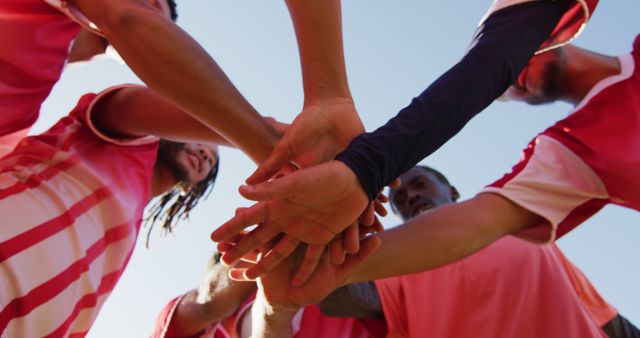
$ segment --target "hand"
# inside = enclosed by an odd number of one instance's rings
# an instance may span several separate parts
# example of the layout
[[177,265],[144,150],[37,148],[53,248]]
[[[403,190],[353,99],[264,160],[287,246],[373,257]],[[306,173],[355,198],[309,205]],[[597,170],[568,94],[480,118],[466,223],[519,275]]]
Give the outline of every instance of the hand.
[[273,129],[277,130],[279,133],[284,134],[291,128],[291,125],[286,123],[281,122],[270,116],[264,116],[264,119],[266,123],[270,125]]
[[352,224],[345,230],[337,236],[331,242],[328,249],[330,259],[333,264],[339,264],[343,263],[346,254],[355,254],[359,249],[359,244],[361,239],[369,233],[374,233],[384,231],[383,227],[377,216],[385,217],[388,213],[383,203],[389,202],[387,196],[381,191],[373,202],[371,202],[356,222]]
[[247,180],[247,184],[255,184],[267,181],[271,178],[286,164],[292,162],[302,168],[316,165],[331,160],[348,145],[355,136],[365,131],[351,98],[319,99],[305,106],[302,112],[298,115],[282,138],[268,157],[262,162],[258,168]]
[[[246,198],[260,202],[248,208],[239,210],[233,218],[212,233],[211,237],[215,241],[226,241],[247,227],[258,224],[258,227],[251,231],[233,246],[225,246],[226,252],[222,258],[225,263],[232,264],[253,249],[260,248],[282,232],[288,234],[285,242],[280,241],[256,266],[247,272],[250,278],[255,278],[271,270],[292,252],[300,241],[310,244],[314,247],[322,246],[321,250],[315,250],[315,254],[306,261],[304,266],[311,266],[318,261],[326,245],[345,229],[356,221],[368,205],[368,200],[355,175],[346,165],[338,161],[333,161],[313,167],[300,170],[284,177],[250,187],[241,187],[240,192]],[[301,276],[297,281],[304,281],[306,276]],[[314,270],[304,269],[309,274]]]
[[[381,244],[377,236],[369,236],[362,239],[360,251],[356,254],[347,255],[345,262],[339,266],[331,263],[326,255],[322,256],[317,268],[308,280],[302,285],[298,287],[292,286],[290,281],[298,267],[302,263],[304,252],[304,246],[300,246],[295,252],[273,270],[257,280],[259,289],[269,307],[275,310],[285,309],[291,311],[310,304],[318,303],[334,290],[343,284],[361,263],[375,252]],[[231,279],[245,280],[245,272],[241,269],[233,269],[230,274]]]

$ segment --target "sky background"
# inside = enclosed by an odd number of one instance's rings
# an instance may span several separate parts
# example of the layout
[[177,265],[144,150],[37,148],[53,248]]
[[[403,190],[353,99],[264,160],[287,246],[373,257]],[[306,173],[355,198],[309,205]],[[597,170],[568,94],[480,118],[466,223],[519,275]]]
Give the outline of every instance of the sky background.
[[[351,88],[358,110],[367,130],[372,130],[386,122],[462,56],[480,19],[490,4],[490,0],[478,1],[379,0],[359,1],[343,1],[343,27],[347,70]],[[158,232],[152,233],[150,250],[144,248],[146,229],[141,230],[137,247],[126,271],[100,313],[88,337],[144,337],[149,335],[157,314],[170,299],[200,285],[214,245],[209,238],[210,231],[231,217],[236,207],[251,205],[237,193],[237,188],[256,166],[238,150],[223,148],[221,152],[221,168],[214,192],[192,212],[191,222],[182,222],[171,237],[161,238]],[[293,28],[284,1],[210,0],[179,1],[179,24],[195,38],[214,57],[237,87],[260,112],[289,123],[302,108],[301,73]],[[496,102],[473,120],[459,135],[422,163],[430,165],[442,171],[466,198],[471,197],[485,185],[500,177],[518,161],[521,151],[536,134],[563,117],[572,109],[566,103],[531,108],[525,104]],[[637,212],[609,205],[597,215],[558,242],[568,257],[583,270],[604,297],[634,323],[640,324],[640,270],[638,266],[640,227]],[[125,66],[110,60],[101,60],[68,68],[43,107],[41,117],[32,132],[37,133],[45,130],[70,111],[82,94],[99,91],[115,84],[140,82]],[[640,32],[640,3],[636,0],[602,1],[592,20],[575,44],[607,54],[616,55],[629,52],[635,35]],[[387,227],[399,224],[399,218],[391,216],[382,220]]]

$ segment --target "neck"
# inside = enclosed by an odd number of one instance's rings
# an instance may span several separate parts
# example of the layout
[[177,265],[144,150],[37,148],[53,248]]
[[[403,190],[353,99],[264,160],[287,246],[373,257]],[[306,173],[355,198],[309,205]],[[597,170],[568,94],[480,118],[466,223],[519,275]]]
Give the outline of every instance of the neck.
[[599,54],[573,47],[568,52],[567,56],[569,65],[563,82],[566,84],[561,100],[577,105],[597,83],[603,79],[620,73],[621,67],[618,58]]
[[167,192],[171,190],[177,182],[175,180],[171,172],[166,167],[162,166],[156,165],[153,170],[153,174],[151,180],[151,192],[152,198],[156,197]]

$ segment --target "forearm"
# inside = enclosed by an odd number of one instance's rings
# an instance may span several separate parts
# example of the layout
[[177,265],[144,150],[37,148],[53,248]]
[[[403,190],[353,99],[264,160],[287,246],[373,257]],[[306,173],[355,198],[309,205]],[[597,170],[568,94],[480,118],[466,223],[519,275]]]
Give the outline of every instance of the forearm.
[[352,283],[414,273],[431,269],[453,262],[476,252],[502,237],[543,221],[541,217],[526,210],[498,195],[489,193],[483,193],[467,201],[443,206],[413,219],[400,226],[383,232],[378,235],[382,241],[381,247],[368,259],[364,261],[344,284]]
[[288,310],[274,309],[264,304],[267,304],[259,293],[251,309],[251,337],[255,338],[259,337],[264,338],[285,338],[293,336],[292,321],[296,311]]
[[153,135],[161,138],[179,142],[190,142],[209,143],[223,145],[231,145],[227,140],[189,115],[162,96],[143,86],[128,86],[105,94],[92,108],[91,118],[96,126],[102,131],[112,137],[121,138],[140,137],[148,135]]
[[278,133],[270,128],[262,128],[262,118],[237,90],[216,63],[198,43],[176,25],[159,13],[144,1],[121,1],[71,0],[71,4],[75,6],[97,25],[131,68],[148,86],[175,103],[181,108],[248,154],[254,161],[259,162],[267,157],[278,138]]
[[356,174],[367,195],[372,200],[382,188],[427,156],[431,154],[462,129],[469,120],[485,108],[498,97],[512,84],[539,46],[548,36],[565,10],[569,0],[552,3],[536,1],[510,7],[491,15],[480,29],[472,46],[462,60],[439,78],[388,123],[371,133],[366,133],[356,137],[343,153],[336,158],[346,163]]
[[198,290],[193,290],[187,293],[181,300],[174,314],[168,331],[171,335],[188,337],[203,331],[213,323],[218,322],[234,313],[238,308],[251,294],[255,289],[255,284],[251,282],[237,282],[233,281],[228,278],[228,268],[223,266],[216,266],[208,275],[203,284]]
[[293,22],[299,47],[303,78],[303,83],[305,98],[305,106],[318,99],[351,98],[345,69],[341,22],[340,0],[313,1],[301,0],[285,0]]

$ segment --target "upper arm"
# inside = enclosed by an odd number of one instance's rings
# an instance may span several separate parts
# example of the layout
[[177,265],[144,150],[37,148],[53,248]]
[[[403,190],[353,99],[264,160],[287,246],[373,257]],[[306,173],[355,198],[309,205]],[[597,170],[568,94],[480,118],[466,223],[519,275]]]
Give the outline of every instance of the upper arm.
[[154,109],[152,95],[149,89],[138,86],[129,86],[115,89],[107,93],[102,94],[92,106],[90,118],[94,126],[101,132],[108,136],[121,139],[130,138],[134,138],[149,135],[143,132],[141,127],[150,116],[146,116],[148,111]]
[[77,9],[92,22],[96,24],[99,29],[106,35],[113,25],[125,25],[129,22],[135,22],[131,19],[140,13],[159,13],[161,12],[145,0],[67,0],[69,4]]
[[493,234],[506,235],[511,234],[528,227],[544,222],[544,218],[537,214],[508,199],[501,195],[492,193],[481,193],[473,199],[469,212],[479,217],[477,224],[479,224],[479,228],[486,229]]
[[98,131],[110,137],[121,139],[137,138],[150,135],[178,142],[188,142],[207,143],[223,145],[230,145],[227,140],[185,112],[161,95],[146,87],[135,85],[129,85],[102,95],[94,104],[91,111],[91,121]]

